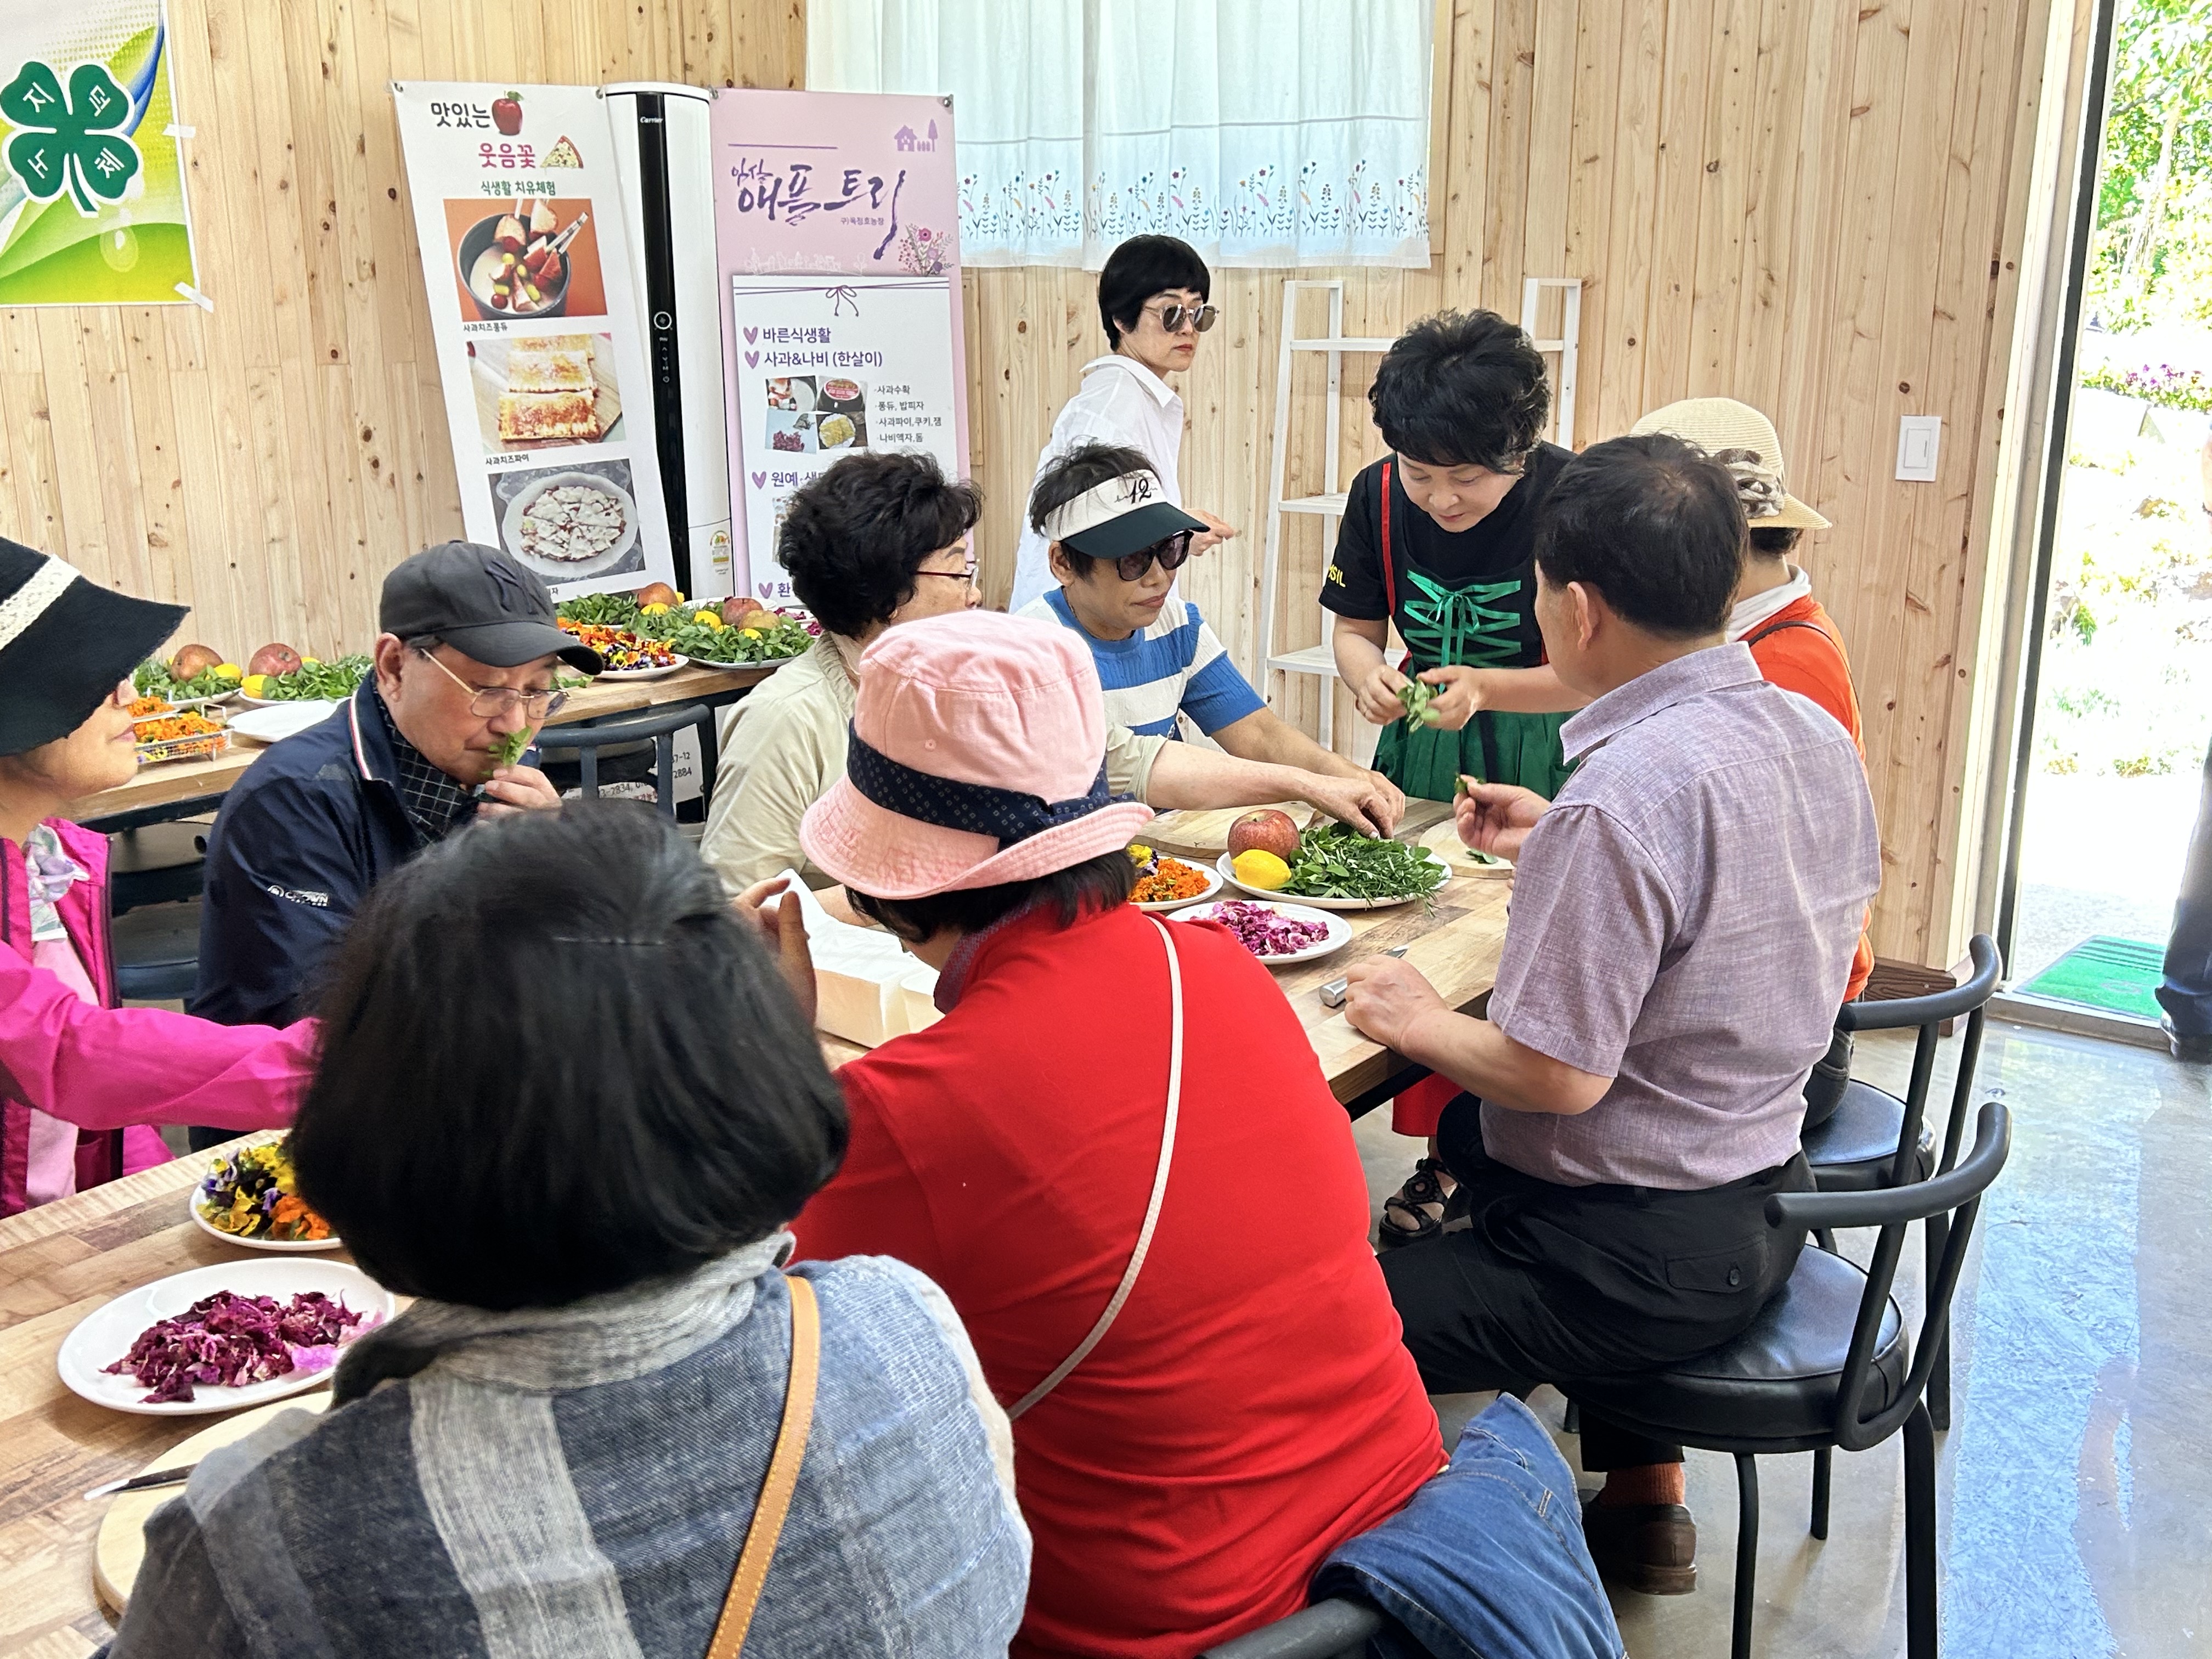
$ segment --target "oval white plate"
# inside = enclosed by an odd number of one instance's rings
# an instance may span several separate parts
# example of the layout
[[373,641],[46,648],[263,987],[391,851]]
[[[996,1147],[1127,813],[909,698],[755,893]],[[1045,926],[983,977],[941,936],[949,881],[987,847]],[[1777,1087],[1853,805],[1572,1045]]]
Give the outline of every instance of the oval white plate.
[[269,1295],[282,1303],[301,1292],[319,1291],[380,1324],[393,1316],[392,1296],[356,1267],[338,1262],[270,1258],[217,1264],[167,1277],[120,1295],[81,1321],[62,1344],[57,1359],[58,1375],[70,1390],[94,1404],[138,1415],[209,1415],[265,1403],[328,1383],[331,1370],[295,1373],[240,1387],[199,1386],[192,1401],[145,1404],[147,1388],[128,1374],[105,1372],[102,1368],[124,1358],[143,1331],[160,1320],[182,1315],[194,1303],[222,1289],[242,1296]]
[[690,658],[678,654],[674,661],[664,666],[623,670],[609,669],[594,678],[603,681],[645,681],[662,678],[689,665]]
[[[569,582],[591,578],[618,568],[638,538],[638,516],[635,498],[620,486],[596,474],[560,471],[537,477],[519,490],[502,517],[501,528],[504,547],[523,564],[556,582]],[[593,489],[615,497],[624,511],[623,533],[610,549],[588,559],[567,562],[521,550],[520,523],[530,506],[548,489],[571,483]]]
[[[1287,896],[1274,890],[1251,886],[1237,879],[1231,856],[1224,851],[1215,866],[1229,885],[1259,899],[1273,902],[1279,901],[1322,910],[1350,911],[1395,907],[1427,896],[1428,893],[1413,893],[1394,897],[1370,900]],[[1424,848],[1430,860],[1445,869],[1448,877],[1450,870]]]
[[1187,860],[1176,859],[1177,862],[1185,864],[1205,876],[1209,884],[1202,892],[1188,897],[1148,902],[1134,902],[1137,909],[1150,913],[1161,913],[1177,910],[1212,899],[1222,890],[1223,879],[1218,872]]
[[228,1233],[213,1226],[201,1211],[202,1188],[197,1185],[187,1194],[187,1210],[192,1222],[204,1232],[223,1243],[245,1249],[276,1254],[301,1254],[323,1252],[343,1248],[343,1240],[335,1236],[322,1240],[280,1240],[264,1237],[246,1237]]
[[[1277,956],[1254,955],[1255,959],[1270,967],[1291,965],[1321,959],[1343,948],[1354,937],[1350,925],[1337,915],[1298,904],[1267,900],[1261,906],[1287,921],[1322,924],[1328,929],[1326,938],[1300,951]],[[1212,902],[1200,908],[1180,911],[1174,919],[1183,921],[1212,921],[1221,906]],[[1260,901],[1224,901],[1256,902]]]
[[273,744],[323,722],[339,705],[334,701],[313,700],[278,703],[257,702],[254,707],[229,721],[232,732],[260,743]]

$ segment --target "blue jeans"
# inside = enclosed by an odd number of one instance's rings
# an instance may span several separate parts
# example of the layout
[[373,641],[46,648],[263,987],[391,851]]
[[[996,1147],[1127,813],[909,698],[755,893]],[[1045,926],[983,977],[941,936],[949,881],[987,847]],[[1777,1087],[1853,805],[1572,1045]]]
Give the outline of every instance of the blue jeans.
[[2208,750],[2198,809],[2187,854],[2163,967],[2164,981],[2155,994],[2178,1035],[2186,1037],[2212,1037],[2212,750]]

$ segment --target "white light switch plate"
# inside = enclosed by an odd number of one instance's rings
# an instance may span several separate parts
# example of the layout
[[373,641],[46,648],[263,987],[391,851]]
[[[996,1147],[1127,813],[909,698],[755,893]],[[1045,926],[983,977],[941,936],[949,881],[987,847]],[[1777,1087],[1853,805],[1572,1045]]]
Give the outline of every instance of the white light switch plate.
[[1942,418],[1937,416],[1906,416],[1901,417],[1895,476],[1900,481],[1936,481]]

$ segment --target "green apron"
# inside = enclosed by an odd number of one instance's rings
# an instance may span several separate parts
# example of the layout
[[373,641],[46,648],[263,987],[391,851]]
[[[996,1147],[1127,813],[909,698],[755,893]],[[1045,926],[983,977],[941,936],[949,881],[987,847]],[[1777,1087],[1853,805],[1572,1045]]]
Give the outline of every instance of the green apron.
[[[1399,719],[1382,729],[1376,755],[1376,769],[1410,797],[1447,802],[1454,799],[1461,775],[1527,787],[1551,799],[1569,775],[1558,733],[1570,714],[1528,714],[1485,710],[1456,732]],[[1400,611],[1390,511],[1393,464],[1383,462],[1381,503],[1382,557],[1389,607],[1413,660],[1431,666],[1510,667],[1519,665],[1521,610],[1513,604],[1523,587],[1520,578],[1447,588],[1410,567],[1405,574],[1410,590]]]

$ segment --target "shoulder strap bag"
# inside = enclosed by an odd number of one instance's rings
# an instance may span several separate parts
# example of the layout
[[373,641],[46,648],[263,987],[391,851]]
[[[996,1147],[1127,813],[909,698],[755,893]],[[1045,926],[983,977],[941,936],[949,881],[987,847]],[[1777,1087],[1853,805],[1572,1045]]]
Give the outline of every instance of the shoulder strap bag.
[[781,1424],[761,1494],[707,1653],[707,1659],[738,1659],[763,1590],[794,1492],[810,1432],[815,1405],[819,1363],[819,1313],[811,1283],[800,1276],[786,1276],[791,1310],[791,1362]]
[[1133,1252],[1119,1284],[1101,1316],[1083,1340],[1054,1369],[1008,1410],[1009,1419],[1017,1419],[1053,1392],[1099,1344],[1115,1322],[1132,1291],[1146,1258],[1163,1205],[1177,1131],[1184,1043],[1184,1006],[1178,958],[1170,927],[1156,915],[1146,915],[1166,947],[1170,999],[1170,1060],[1164,1127],[1155,1176],[1146,1210]]

